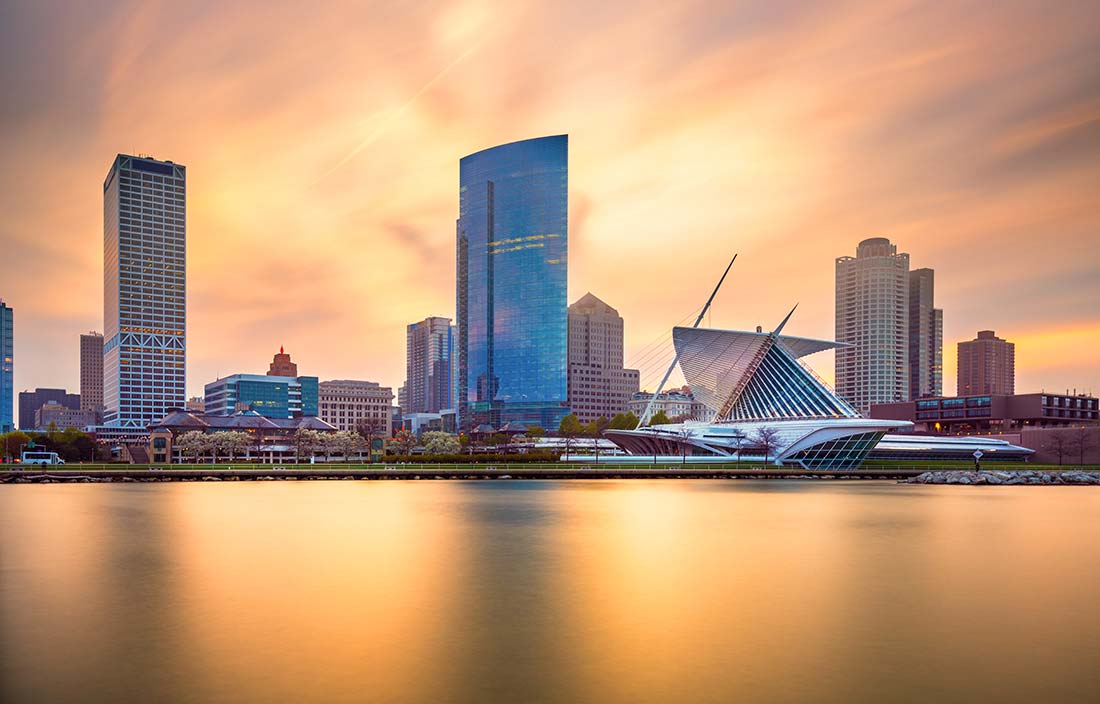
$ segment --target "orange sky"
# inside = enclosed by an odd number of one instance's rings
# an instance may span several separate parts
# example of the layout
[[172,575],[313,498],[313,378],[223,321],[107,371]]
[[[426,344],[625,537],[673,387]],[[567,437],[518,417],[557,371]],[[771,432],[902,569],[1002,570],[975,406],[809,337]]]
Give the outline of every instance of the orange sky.
[[[945,392],[954,392],[955,343],[987,327],[1017,343],[1017,390],[1100,390],[1100,6],[1093,2],[923,4],[885,0],[831,3],[771,2],[492,3],[470,0],[444,3],[154,2],[74,4],[38,2],[0,10],[0,294],[16,311],[16,387],[78,386],[78,334],[102,327],[102,180],[116,152],[145,153],[188,165],[188,388],[193,395],[219,374],[265,371],[272,354],[284,344],[305,375],[376,380],[396,388],[404,379],[404,325],[430,315],[454,315],[454,231],[459,157],[494,144],[560,132],[570,134],[570,301],[592,290],[626,319],[628,364],[637,364],[641,349],[702,303],[732,251],[741,256],[712,313],[715,327],[773,326],[798,301],[789,333],[823,338],[833,335],[833,260],[867,236],[889,236],[918,266],[936,269],[937,305],[945,309]],[[831,355],[810,359],[822,375],[831,379]]]

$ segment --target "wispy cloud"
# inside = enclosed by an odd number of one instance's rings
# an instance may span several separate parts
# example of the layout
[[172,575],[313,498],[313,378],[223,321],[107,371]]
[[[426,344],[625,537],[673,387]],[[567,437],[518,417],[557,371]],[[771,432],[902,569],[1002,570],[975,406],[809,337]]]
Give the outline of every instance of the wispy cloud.
[[284,343],[311,373],[402,383],[405,324],[430,314],[452,314],[458,158],[493,144],[564,131],[571,135],[571,300],[592,289],[625,315],[628,359],[704,299],[730,252],[742,254],[710,317],[716,326],[770,326],[801,300],[789,330],[821,338],[833,335],[833,260],[869,235],[888,235],[920,265],[936,268],[939,303],[945,308],[946,378],[954,377],[953,343],[988,327],[1019,343],[1019,388],[1100,387],[1092,301],[1100,298],[1100,214],[1094,204],[1100,185],[1100,8],[1094,2],[920,3],[905,1],[509,3],[505,13],[488,0],[302,4],[288,1],[154,3],[7,3],[0,12],[0,213],[0,294],[18,310],[17,386],[76,385],[77,333],[101,326],[102,178],[116,151],[142,151],[188,164],[189,386],[195,392],[219,372],[263,370],[274,348]]

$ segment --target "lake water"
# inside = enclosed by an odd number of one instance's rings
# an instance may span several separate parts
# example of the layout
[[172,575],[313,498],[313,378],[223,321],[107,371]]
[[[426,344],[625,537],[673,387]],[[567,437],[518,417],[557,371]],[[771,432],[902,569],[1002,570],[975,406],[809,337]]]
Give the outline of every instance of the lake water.
[[1100,488],[905,486],[879,482],[629,481],[355,481],[0,486],[0,702],[613,702],[1100,702]]

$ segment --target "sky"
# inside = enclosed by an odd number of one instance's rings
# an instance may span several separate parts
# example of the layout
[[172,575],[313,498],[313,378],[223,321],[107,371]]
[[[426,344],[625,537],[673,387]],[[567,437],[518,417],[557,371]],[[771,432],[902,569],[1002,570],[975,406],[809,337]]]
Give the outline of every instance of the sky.
[[[78,387],[78,335],[102,328],[102,181],[116,153],[142,153],[188,166],[188,392],[193,396],[219,375],[262,372],[282,345],[304,375],[375,380],[396,389],[404,379],[405,325],[431,315],[453,316],[459,158],[492,145],[550,134],[570,134],[569,301],[592,291],[625,318],[627,365],[642,366],[643,385],[653,387],[668,329],[700,307],[733,252],[740,255],[706,323],[729,329],[771,328],[798,302],[787,333],[828,339],[834,335],[834,260],[870,236],[887,236],[919,266],[936,269],[936,305],[944,309],[945,394],[955,392],[955,344],[987,328],[1016,343],[1016,391],[1100,389],[1100,5],[1093,1],[920,3],[895,0],[729,2],[284,2],[0,2],[0,297],[16,310],[15,388]],[[825,379],[832,379],[831,353],[809,359]]]

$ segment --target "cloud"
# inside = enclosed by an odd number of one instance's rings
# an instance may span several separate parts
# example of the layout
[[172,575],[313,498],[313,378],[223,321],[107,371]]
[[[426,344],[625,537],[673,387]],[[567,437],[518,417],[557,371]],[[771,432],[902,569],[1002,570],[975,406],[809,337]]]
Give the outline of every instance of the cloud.
[[[0,213],[0,251],[6,262],[0,292],[18,311],[17,386],[75,386],[76,336],[101,318],[102,179],[116,151],[143,151],[188,165],[189,387],[194,392],[220,372],[263,370],[277,344],[286,344],[307,374],[403,382],[405,325],[429,315],[453,315],[457,159],[487,146],[544,134],[570,133],[571,301],[594,289],[626,319],[628,360],[703,301],[731,253],[742,253],[711,315],[712,324],[735,328],[771,325],[801,301],[790,330],[815,337],[833,335],[833,261],[866,236],[884,234],[937,274],[938,304],[945,308],[947,379],[953,375],[953,343],[987,327],[1020,336],[1021,380],[1034,385],[1100,387],[1100,366],[1086,357],[1096,316],[1086,302],[1100,297],[1100,216],[1094,204],[1100,178],[1100,73],[1095,57],[1100,11],[1094,2],[917,4],[908,1],[551,3],[482,1],[302,4],[287,2],[8,3],[0,16]],[[1046,333],[1074,350],[1049,363]]]

